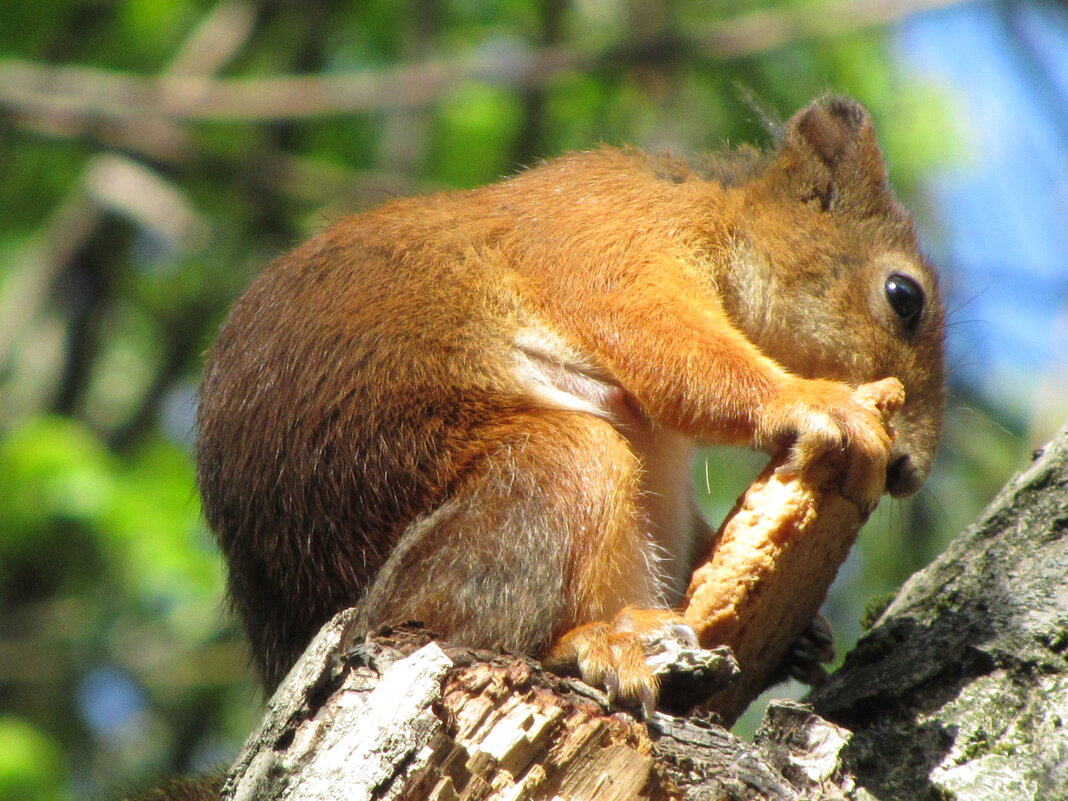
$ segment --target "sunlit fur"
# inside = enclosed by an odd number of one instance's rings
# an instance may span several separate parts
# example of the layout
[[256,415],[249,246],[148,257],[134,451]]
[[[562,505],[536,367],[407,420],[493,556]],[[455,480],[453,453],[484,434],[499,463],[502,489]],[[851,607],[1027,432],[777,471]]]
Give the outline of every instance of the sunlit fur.
[[[688,467],[695,443],[738,443],[769,450],[792,445],[799,464],[839,445],[851,451],[845,492],[867,506],[875,502],[887,476],[889,440],[873,414],[852,401],[849,386],[894,374],[905,386],[908,401],[897,417],[889,489],[898,495],[916,490],[928,472],[941,425],[943,316],[935,277],[918,250],[912,223],[891,193],[867,112],[849,99],[831,98],[813,104],[790,120],[776,152],[720,156],[696,172],[678,160],[609,148],[568,155],[482,189],[399,200],[339,222],[268,266],[234,306],[211,353],[200,398],[197,451],[204,508],[228,561],[231,593],[267,688],[275,686],[323,621],[339,609],[358,604],[364,626],[413,618],[465,644],[560,656],[553,642],[581,651],[602,675],[614,657],[586,633],[566,638],[567,631],[636,605],[613,629],[627,638],[672,621],[662,613],[643,617],[641,609],[671,606],[690,570],[696,531]],[[886,301],[883,285],[889,272],[907,273],[926,291],[926,306],[914,334],[903,330]],[[625,682],[642,668],[616,664]]]

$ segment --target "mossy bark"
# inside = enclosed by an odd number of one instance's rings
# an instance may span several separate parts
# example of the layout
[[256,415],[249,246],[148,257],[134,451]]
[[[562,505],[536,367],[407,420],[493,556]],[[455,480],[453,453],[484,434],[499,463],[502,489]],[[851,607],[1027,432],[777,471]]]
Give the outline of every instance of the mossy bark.
[[839,670],[812,700],[817,712],[854,732],[844,757],[869,798],[943,801],[1068,800],[1068,431],[1066,427],[996,497],[976,523],[963,532],[937,560],[911,578]]

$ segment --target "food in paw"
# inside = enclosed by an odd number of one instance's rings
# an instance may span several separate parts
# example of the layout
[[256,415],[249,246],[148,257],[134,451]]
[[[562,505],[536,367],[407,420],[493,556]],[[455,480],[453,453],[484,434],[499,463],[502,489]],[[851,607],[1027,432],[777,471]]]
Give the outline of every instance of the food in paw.
[[[789,457],[784,453],[775,457],[742,497],[714,539],[709,555],[694,572],[683,606],[683,619],[694,628],[702,646],[730,645],[741,667],[741,677],[734,685],[716,694],[705,706],[732,722],[775,674],[791,646],[814,619],[868,512],[842,495],[841,486],[844,469],[841,453],[829,452],[801,471],[783,469]],[[900,383],[892,378],[860,386],[853,397],[879,414],[884,424],[904,400]]]

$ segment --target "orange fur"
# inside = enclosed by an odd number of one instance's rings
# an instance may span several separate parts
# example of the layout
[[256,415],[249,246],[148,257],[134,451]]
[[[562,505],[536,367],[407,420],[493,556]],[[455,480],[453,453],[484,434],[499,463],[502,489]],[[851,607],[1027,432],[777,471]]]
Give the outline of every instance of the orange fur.
[[[366,626],[414,617],[457,641],[584,661],[593,679],[615,671],[621,697],[648,697],[650,678],[632,659],[652,632],[672,629],[678,619],[669,612],[687,582],[701,525],[693,516],[687,464],[697,443],[736,443],[771,450],[789,447],[798,466],[829,449],[844,448],[850,461],[845,493],[871,507],[889,475],[892,493],[914,492],[930,468],[942,411],[942,314],[935,277],[918,251],[911,221],[892,195],[867,114],[854,102],[832,97],[797,113],[777,151],[763,158],[725,156],[702,172],[667,158],[611,148],[572,154],[481,189],[400,200],[343,220],[268,266],[234,307],[210,355],[198,416],[198,476],[207,514],[229,562],[231,592],[267,687],[274,687],[321,623],[339,609],[356,604]],[[852,386],[889,375],[902,379],[909,400],[893,421],[898,436],[892,445],[876,413],[853,400]],[[908,275],[928,300],[915,331],[905,331],[886,302],[884,283],[890,272]]]

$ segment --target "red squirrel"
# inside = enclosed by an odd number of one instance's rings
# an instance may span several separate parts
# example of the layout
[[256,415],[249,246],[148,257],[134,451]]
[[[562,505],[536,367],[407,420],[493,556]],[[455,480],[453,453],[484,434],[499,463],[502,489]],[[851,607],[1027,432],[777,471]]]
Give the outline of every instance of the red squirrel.
[[[891,190],[868,112],[853,100],[830,96],[791,117],[772,153],[741,149],[692,167],[672,157],[609,147],[567,155],[482,188],[401,199],[341,220],[266,267],[233,307],[210,354],[198,410],[196,454],[204,509],[228,562],[230,593],[266,689],[274,688],[324,621],[353,605],[363,628],[415,619],[454,642],[577,663],[583,676],[634,702],[656,692],[641,650],[650,636],[665,630],[686,636],[674,611],[706,527],[696,516],[689,471],[697,445],[726,443],[770,451],[789,447],[796,468],[835,448],[849,457],[842,493],[871,509],[885,488],[896,497],[916,492],[928,474],[940,433],[943,405],[943,313],[936,276],[919,249],[913,223]],[[888,376],[901,379],[907,402],[893,417],[894,441],[874,413],[852,399],[854,386]]]

